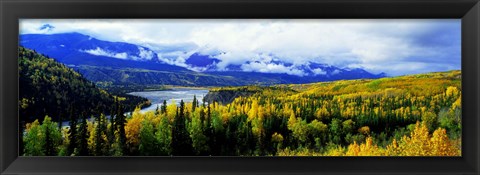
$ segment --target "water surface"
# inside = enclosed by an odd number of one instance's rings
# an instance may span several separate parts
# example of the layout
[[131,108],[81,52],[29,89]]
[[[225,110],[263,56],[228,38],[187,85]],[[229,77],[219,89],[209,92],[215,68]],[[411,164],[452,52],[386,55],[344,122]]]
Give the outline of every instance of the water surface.
[[148,91],[132,92],[127,94],[143,97],[146,98],[150,100],[152,105],[148,107],[141,110],[141,112],[151,111],[156,109],[158,104],[159,109],[163,103],[164,100],[166,100],[167,104],[171,104],[174,99],[178,106],[181,100],[182,100],[186,103],[192,102],[195,94],[198,101],[201,102],[204,96],[208,93],[208,89],[199,89],[179,88],[174,88],[176,89],[157,91]]

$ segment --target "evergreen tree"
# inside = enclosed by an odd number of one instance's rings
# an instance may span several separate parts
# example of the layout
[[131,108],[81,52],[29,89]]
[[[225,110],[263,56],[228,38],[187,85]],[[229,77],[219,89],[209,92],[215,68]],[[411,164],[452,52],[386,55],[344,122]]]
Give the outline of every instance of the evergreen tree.
[[192,103],[192,112],[194,112],[198,104],[197,105],[198,102],[196,96],[197,95],[194,95]]
[[100,116],[96,117],[96,120],[97,124],[95,130],[95,154],[96,156],[100,156],[104,155],[105,149],[105,142],[104,137],[106,129],[106,119],[104,114],[100,114]]
[[42,124],[42,129],[45,135],[45,143],[44,148],[46,157],[47,156],[56,156],[58,152],[58,147],[61,143],[62,139],[61,133],[56,122],[52,122],[50,117],[46,116]]
[[88,139],[89,135],[87,127],[88,127],[87,124],[86,115],[84,112],[82,115],[82,121],[79,130],[79,155],[82,156],[87,156],[89,155],[88,148]]
[[115,100],[115,107],[113,108],[111,108],[110,117],[109,122],[110,120],[110,127],[108,133],[108,142],[107,149],[109,149],[112,155],[115,154],[113,148],[112,150],[113,145],[115,142],[115,116],[116,110],[118,107],[118,101],[116,97]]
[[157,115],[158,115],[160,111],[159,110],[159,105],[157,104],[154,114]]
[[162,114],[166,114],[167,110],[167,103],[165,99],[163,102],[163,104],[161,108],[161,112]]
[[183,101],[184,100],[181,100],[179,109],[178,107],[177,110],[177,114],[174,120],[174,125],[172,129],[172,154],[176,156],[188,156],[193,154],[192,146],[192,142],[187,130],[186,125],[185,114],[184,109],[185,111],[185,105]]
[[[213,137],[214,137],[213,126],[211,124],[211,110],[210,105],[207,105],[207,112],[206,117],[205,128],[204,130],[205,134],[204,134],[208,139],[208,145],[210,149],[210,155],[211,155],[213,150],[212,150],[216,145],[215,146],[215,141]],[[203,105],[205,106],[205,99]]]
[[127,155],[128,153],[126,145],[127,144],[127,140],[125,130],[126,116],[124,115],[123,106],[121,105],[119,105],[119,107],[117,111],[117,120],[116,122],[119,135],[119,145],[124,155]]
[[76,147],[77,149],[77,120],[75,116],[74,115],[74,110],[73,106],[74,106],[73,104],[70,108],[70,128],[68,132],[69,132],[69,138],[70,142],[68,146],[67,153],[67,155],[71,155],[74,154],[75,150]]

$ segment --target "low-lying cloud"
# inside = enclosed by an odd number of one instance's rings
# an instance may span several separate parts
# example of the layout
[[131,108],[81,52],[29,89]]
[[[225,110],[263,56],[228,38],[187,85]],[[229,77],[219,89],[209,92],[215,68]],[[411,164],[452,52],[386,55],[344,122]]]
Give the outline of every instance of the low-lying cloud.
[[[387,20],[381,19],[369,20],[357,19],[346,20],[310,19],[239,20],[187,19],[147,19],[143,20],[115,19],[90,20],[86,19],[71,20],[51,19],[53,20],[27,19],[20,21],[20,33],[51,33],[80,32],[102,40],[128,42],[148,47],[158,53],[158,58],[166,63],[189,67],[184,61],[191,55],[197,53],[209,55],[222,61],[215,65],[220,69],[225,69],[230,65],[240,65],[245,71],[272,72],[282,72],[290,74],[303,74],[287,66],[279,64],[272,64],[264,59],[277,59],[283,62],[298,65],[310,62],[323,63],[343,68],[362,68],[373,73],[385,72],[389,75],[399,75],[415,73],[459,69],[461,61],[460,20],[456,19],[391,19]],[[93,50],[97,54],[109,54],[98,50]],[[142,53],[143,57],[150,58],[149,53]],[[323,74],[323,70],[315,70],[314,73]],[[52,27],[40,29],[47,24]],[[122,59],[124,55],[113,55]]]
[[100,56],[104,56],[116,58],[121,59],[127,59],[128,55],[126,52],[119,53],[115,53],[101,49],[102,48],[97,47],[96,49],[86,50],[79,50],[82,52],[88,53],[94,55]]

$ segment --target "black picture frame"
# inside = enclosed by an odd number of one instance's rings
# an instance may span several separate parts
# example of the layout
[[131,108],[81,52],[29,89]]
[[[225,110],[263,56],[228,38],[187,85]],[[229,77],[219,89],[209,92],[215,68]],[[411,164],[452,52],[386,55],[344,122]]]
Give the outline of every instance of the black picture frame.
[[[479,117],[480,81],[480,0],[324,0],[187,0],[35,0],[0,0],[0,39],[0,83],[0,174],[7,174],[479,174],[480,122]],[[462,20],[462,112],[463,116],[462,157],[18,157],[18,150],[18,54],[18,23],[20,18],[417,18],[456,18]]]

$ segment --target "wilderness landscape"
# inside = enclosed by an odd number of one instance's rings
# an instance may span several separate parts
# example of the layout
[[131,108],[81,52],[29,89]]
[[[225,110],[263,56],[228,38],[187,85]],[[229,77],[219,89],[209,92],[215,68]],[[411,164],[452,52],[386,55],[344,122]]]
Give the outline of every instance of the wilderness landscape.
[[32,20],[21,20],[19,42],[19,97],[20,155],[27,156],[461,156],[462,132],[462,73],[460,69],[460,22],[456,20],[401,20],[394,22],[379,20],[237,20],[176,20]]

